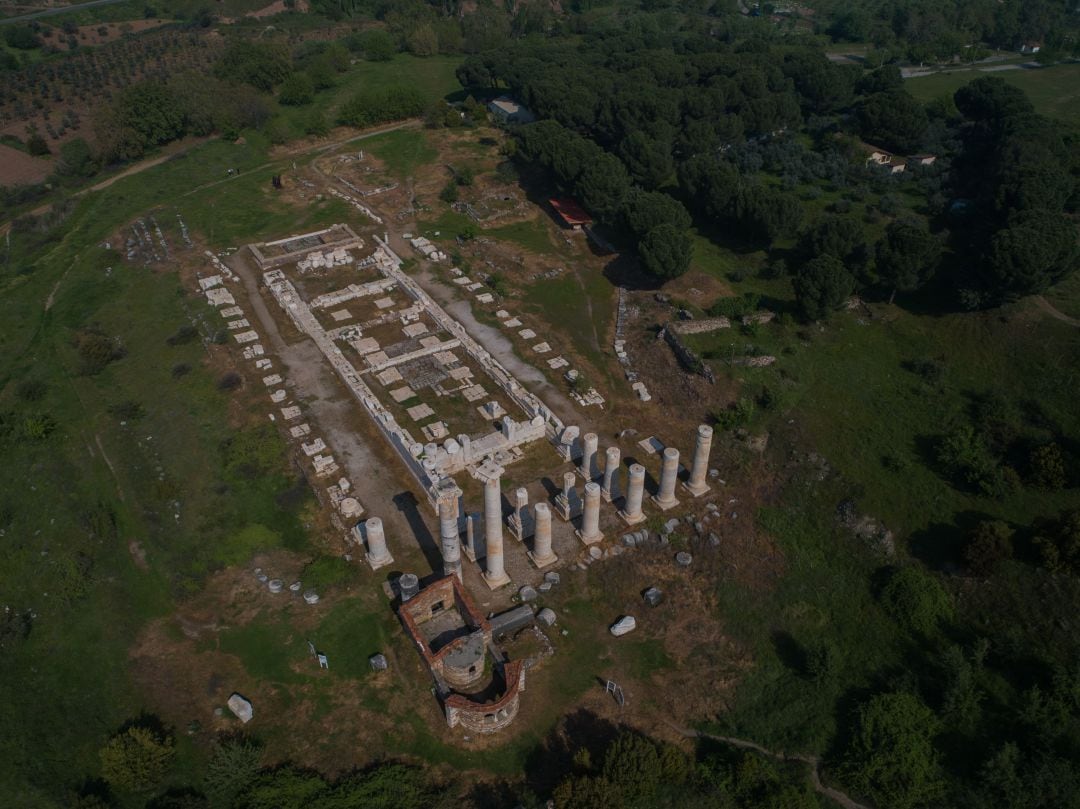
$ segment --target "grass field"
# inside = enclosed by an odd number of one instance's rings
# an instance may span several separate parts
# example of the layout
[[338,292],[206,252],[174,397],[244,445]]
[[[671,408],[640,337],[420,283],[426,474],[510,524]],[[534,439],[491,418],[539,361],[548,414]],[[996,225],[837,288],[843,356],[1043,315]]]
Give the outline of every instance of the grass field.
[[959,88],[976,78],[987,76],[998,77],[1024,91],[1040,114],[1075,124],[1080,123],[1080,64],[1068,64],[1035,69],[1021,69],[987,72],[972,70],[940,73],[906,80],[904,86],[913,96],[924,102],[946,95],[951,96]]

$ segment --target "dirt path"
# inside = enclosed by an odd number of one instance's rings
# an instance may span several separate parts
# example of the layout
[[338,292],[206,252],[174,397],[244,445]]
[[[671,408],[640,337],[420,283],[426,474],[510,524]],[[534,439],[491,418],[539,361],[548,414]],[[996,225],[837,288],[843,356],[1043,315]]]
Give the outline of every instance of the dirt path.
[[1034,296],[1034,301],[1036,306],[1045,313],[1058,320],[1080,328],[1080,319],[1074,318],[1060,311],[1049,301],[1042,295]]
[[843,792],[823,784],[820,777],[820,759],[816,756],[804,754],[790,754],[772,751],[750,740],[712,734],[681,728],[670,722],[665,723],[681,735],[688,738],[701,738],[719,742],[742,749],[750,750],[779,761],[797,761],[809,765],[811,774],[811,783],[816,792],[829,798],[845,809],[871,809],[871,807],[857,802]]

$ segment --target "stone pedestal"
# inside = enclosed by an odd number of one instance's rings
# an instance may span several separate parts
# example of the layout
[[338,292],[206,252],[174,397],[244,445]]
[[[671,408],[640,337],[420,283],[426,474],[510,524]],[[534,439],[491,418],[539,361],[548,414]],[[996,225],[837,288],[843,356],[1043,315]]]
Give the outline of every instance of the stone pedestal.
[[697,436],[692,465],[688,480],[681,487],[695,497],[705,494],[710,488],[707,483],[707,477],[713,430],[708,425],[702,424],[697,428]]
[[662,510],[668,510],[678,505],[679,501],[675,497],[675,488],[678,476],[679,460],[679,451],[672,447],[666,447],[663,452],[663,458],[658,492],[652,499],[653,503]]
[[644,494],[645,468],[639,464],[632,464],[629,469],[629,476],[626,495],[623,507],[618,513],[621,518],[629,525],[635,525],[645,520],[645,516],[642,510],[642,506]]
[[533,548],[527,555],[538,568],[543,568],[559,560],[552,550],[552,533],[551,512],[547,503],[537,503],[534,507],[535,530],[533,536]]
[[591,545],[602,541],[603,536],[599,529],[599,518],[601,498],[600,485],[591,481],[584,486],[583,508],[581,526],[577,533],[578,538],[586,545]]
[[555,499],[555,510],[559,517],[565,521],[570,521],[574,515],[576,495],[574,488],[576,478],[574,472],[565,472],[563,478],[563,490]]
[[584,480],[588,482],[594,480],[597,475],[596,470],[596,457],[598,446],[598,436],[594,433],[586,433],[582,439],[582,451],[577,470]]
[[377,517],[372,517],[364,522],[364,531],[367,543],[367,551],[366,560],[374,571],[394,562],[388,548],[381,519]]
[[503,547],[502,516],[500,477],[503,470],[499,468],[496,473],[491,475],[485,483],[484,496],[485,540],[486,549],[484,578],[490,588],[495,589],[509,583],[510,579],[505,571]]
[[618,495],[619,475],[619,466],[621,459],[620,448],[613,446],[606,449],[605,466],[601,491],[602,500],[609,503],[614,501]]

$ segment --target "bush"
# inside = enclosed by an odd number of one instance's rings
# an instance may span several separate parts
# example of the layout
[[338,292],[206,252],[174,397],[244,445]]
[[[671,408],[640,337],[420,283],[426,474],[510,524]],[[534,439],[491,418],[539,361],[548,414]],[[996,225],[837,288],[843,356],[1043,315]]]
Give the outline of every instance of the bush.
[[118,419],[124,421],[137,421],[142,419],[145,415],[145,410],[141,404],[132,400],[124,400],[108,407],[108,413]]
[[760,294],[745,291],[742,296],[720,298],[707,309],[709,315],[713,317],[726,317],[732,320],[737,320],[758,310],[760,303]]
[[48,385],[43,380],[35,378],[22,380],[15,388],[15,393],[18,398],[25,402],[37,402],[44,398],[48,390]]
[[179,379],[191,372],[192,368],[188,363],[179,363],[174,365],[171,371],[171,375],[173,379]]
[[936,578],[914,565],[909,565],[894,572],[882,590],[881,601],[884,608],[897,623],[912,631],[927,634],[934,630],[940,622],[952,616],[952,603],[948,593]]
[[1056,520],[1041,520],[1035,527],[1034,545],[1043,565],[1052,572],[1061,572],[1080,573],[1080,511],[1063,512]]
[[75,338],[76,348],[80,362],[80,374],[92,376],[100,373],[111,363],[124,357],[127,353],[118,338],[112,338],[93,330],[85,330],[78,333]]
[[188,344],[198,337],[198,330],[193,326],[189,324],[185,324],[176,329],[178,330],[166,339],[167,345],[174,346]]
[[969,534],[964,551],[964,559],[971,571],[979,575],[988,575],[993,573],[1002,562],[1012,557],[1012,543],[1013,531],[1008,524],[1000,521],[983,521]]
[[423,95],[414,87],[391,87],[383,89],[374,88],[363,91],[350,99],[342,106],[338,116],[339,123],[357,127],[365,127],[380,123],[421,115],[426,107]]
[[301,106],[309,103],[314,99],[315,86],[311,77],[305,73],[294,73],[284,80],[280,87],[278,97],[279,103],[290,106]]
[[217,384],[218,389],[224,392],[231,392],[239,389],[243,383],[242,377],[237,372],[227,372],[220,377]]
[[713,412],[713,417],[717,425],[722,429],[729,430],[744,426],[751,420],[755,410],[755,404],[752,398],[743,397],[723,410]]
[[458,200],[458,185],[452,178],[444,186],[439,195],[440,200],[449,204],[450,204]]
[[1028,459],[1028,477],[1031,483],[1040,488],[1051,490],[1057,490],[1065,487],[1067,479],[1065,460],[1059,447],[1055,442],[1033,448]]
[[144,792],[151,790],[161,784],[171,766],[175,751],[172,738],[159,731],[146,727],[132,726],[116,735],[99,751],[102,767],[102,775],[114,788],[125,791]]
[[939,438],[935,450],[937,460],[944,474],[955,482],[987,496],[1002,497],[1012,493],[1019,484],[1018,476],[1011,467],[1003,466],[990,452],[982,436],[970,425],[964,424]]

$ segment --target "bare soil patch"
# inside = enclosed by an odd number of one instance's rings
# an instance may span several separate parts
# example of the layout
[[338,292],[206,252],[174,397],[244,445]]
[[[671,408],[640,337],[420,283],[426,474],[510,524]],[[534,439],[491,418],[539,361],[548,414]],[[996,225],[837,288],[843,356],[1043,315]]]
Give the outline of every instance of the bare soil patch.
[[0,186],[12,186],[38,183],[44,180],[52,170],[52,165],[50,161],[27,154],[4,144],[0,144]]

